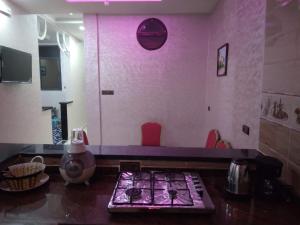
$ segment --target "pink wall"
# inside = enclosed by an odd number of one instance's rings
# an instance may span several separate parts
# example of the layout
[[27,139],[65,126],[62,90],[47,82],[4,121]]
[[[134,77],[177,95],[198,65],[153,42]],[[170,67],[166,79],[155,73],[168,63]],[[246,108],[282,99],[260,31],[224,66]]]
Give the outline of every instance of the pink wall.
[[111,89],[115,91],[115,96],[102,96],[102,130],[103,144],[124,145],[136,145],[141,143],[140,128],[141,124],[147,121],[156,121],[162,124],[162,145],[171,146],[201,146],[203,142],[204,111],[205,79],[208,33],[207,18],[199,16],[156,16],[166,24],[168,31],[168,39],[166,43],[161,49],[154,51],[147,51],[140,46],[136,39],[136,29],[142,21],[151,16],[131,16],[123,17],[109,16],[99,18],[100,50],[100,77],[101,89]]
[[[101,90],[106,89],[114,90],[115,96],[101,96],[101,106],[102,144],[123,145],[137,145],[141,143],[140,128],[141,124],[146,121],[156,121],[161,123],[163,127],[162,134],[162,145],[171,146],[203,146],[205,137],[204,130],[205,100],[205,84],[206,62],[209,30],[208,21],[208,16],[155,16],[164,22],[168,30],[168,39],[166,43],[161,49],[154,51],[147,51],[140,46],[136,39],[136,31],[139,24],[145,19],[154,16],[100,16],[99,20],[100,76]],[[89,36],[96,36],[97,31],[87,29]],[[94,19],[86,17],[85,22],[90,23]],[[96,67],[93,63],[87,67]],[[87,79],[97,81],[91,77]],[[93,89],[97,84],[93,82]]]
[[[266,5],[265,1],[257,0],[250,1],[244,0],[221,0],[210,19],[211,33],[209,40],[209,46],[206,81],[206,106],[210,105],[212,110],[206,113],[206,132],[210,129],[215,128],[219,129],[223,138],[231,142],[234,148],[258,148],[259,124],[262,81],[264,53],[265,14]],[[226,77],[216,77],[216,71],[217,49],[228,41],[229,49],[228,74]],[[242,134],[242,124],[247,124],[250,128],[250,136]]]
[[84,15],[85,32],[84,41],[85,57],[85,61],[86,91],[86,107],[87,123],[89,143],[95,145],[101,144],[101,134],[100,111],[100,99],[99,92],[100,94],[99,86],[99,82],[98,51],[98,38],[97,34],[98,24],[97,17],[94,15]]
[[[219,129],[223,138],[228,140],[237,148],[258,148],[260,107],[261,99],[264,54],[265,28],[265,14],[266,5],[265,1],[227,0],[220,0],[213,14],[205,16],[157,16],[167,25],[169,36],[167,43],[159,50],[150,52],[141,48],[136,39],[136,30],[140,22],[149,16],[107,16],[96,18],[96,16],[85,16],[87,40],[85,43],[89,53],[86,61],[88,70],[93,72],[88,75],[88,96],[95,100],[90,102],[90,121],[89,132],[95,129],[94,136],[98,141],[102,135],[102,144],[130,145],[141,144],[140,125],[145,121],[157,121],[163,124],[162,145],[171,146],[203,146],[209,129],[215,128]],[[227,76],[217,78],[216,73],[217,48],[229,42],[229,64]],[[100,83],[101,89],[112,89],[116,92],[114,96],[103,96],[97,100],[99,91],[97,67],[94,60],[98,42],[100,49]],[[242,134],[242,124],[250,126],[250,136]],[[97,43],[97,22],[99,27],[99,40]],[[101,120],[102,134],[97,131]],[[211,106],[211,112],[207,111],[207,106]],[[101,113],[96,110],[101,107]]]

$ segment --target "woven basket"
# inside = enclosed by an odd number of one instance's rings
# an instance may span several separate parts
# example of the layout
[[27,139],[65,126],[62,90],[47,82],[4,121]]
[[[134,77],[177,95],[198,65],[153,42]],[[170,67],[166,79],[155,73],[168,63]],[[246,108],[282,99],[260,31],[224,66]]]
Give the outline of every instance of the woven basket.
[[[8,167],[8,171],[2,174],[9,188],[13,191],[18,191],[27,190],[32,188],[36,186],[37,182],[39,182],[42,176],[46,166],[44,163],[44,159],[40,156],[35,156],[37,157],[32,158],[31,162],[19,164]],[[37,159],[41,160],[41,162],[35,162],[33,161]]]

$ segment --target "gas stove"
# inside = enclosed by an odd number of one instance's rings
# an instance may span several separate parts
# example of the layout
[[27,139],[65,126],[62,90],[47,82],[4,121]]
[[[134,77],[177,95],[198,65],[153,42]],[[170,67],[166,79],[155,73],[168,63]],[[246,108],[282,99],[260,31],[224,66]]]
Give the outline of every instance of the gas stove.
[[155,212],[178,213],[209,213],[214,212],[215,208],[198,173],[182,172],[169,172],[151,171],[149,172],[124,172],[120,173],[119,177],[112,196],[108,206],[108,211],[112,213],[131,212]]

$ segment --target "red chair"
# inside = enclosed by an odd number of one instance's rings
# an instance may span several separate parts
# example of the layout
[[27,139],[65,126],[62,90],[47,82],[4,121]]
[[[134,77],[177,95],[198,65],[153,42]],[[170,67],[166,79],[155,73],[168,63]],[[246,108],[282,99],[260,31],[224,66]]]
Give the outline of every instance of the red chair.
[[219,149],[231,149],[232,147],[230,143],[224,140],[219,140],[216,145],[216,148]]
[[160,146],[161,127],[161,125],[157,123],[150,122],[146,122],[148,123],[143,124],[141,128],[142,132],[142,145],[145,146]]
[[210,131],[207,138],[206,145],[205,147],[208,148],[215,148],[217,143],[220,139],[220,135],[218,130],[214,129]]

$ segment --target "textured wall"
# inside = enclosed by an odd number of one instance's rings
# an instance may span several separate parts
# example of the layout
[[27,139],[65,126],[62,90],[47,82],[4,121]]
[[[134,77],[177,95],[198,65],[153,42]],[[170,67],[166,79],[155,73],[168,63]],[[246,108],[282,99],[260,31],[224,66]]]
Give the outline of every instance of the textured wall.
[[[231,142],[234,148],[257,148],[259,137],[259,125],[262,77],[263,73],[264,43],[265,21],[265,1],[255,0],[256,1],[236,0],[221,0],[218,4],[210,19],[211,35],[210,33],[206,81],[206,106],[211,106],[211,111],[206,113],[206,132],[213,128],[219,129],[223,138]],[[225,43],[229,43],[229,51],[228,72],[226,77],[217,77],[216,73],[217,49]],[[242,134],[242,124],[247,124],[250,128],[250,136]]]
[[73,100],[74,102],[68,106],[68,115],[69,137],[71,134],[71,129],[78,127],[86,128],[87,124],[86,119],[86,90],[85,81],[84,64],[85,64],[83,48],[83,43],[79,41],[74,38],[70,38],[70,69],[69,84],[68,88],[70,93],[68,93],[67,100]]
[[203,132],[205,108],[204,100],[207,47],[209,28],[206,16],[156,16],[166,24],[168,31],[168,39],[166,43],[161,49],[154,51],[147,51],[140,46],[136,39],[136,31],[138,26],[142,21],[150,16],[107,16],[99,18],[100,62],[100,76],[101,90],[110,89],[116,93],[112,96],[102,96],[101,100],[102,114],[102,130],[103,144],[122,145],[137,145],[141,143],[141,134],[140,130],[141,124],[147,121],[156,121],[162,124],[162,145],[171,146],[203,146],[205,136]]
[[[267,0],[267,23],[266,32],[265,57],[263,83],[263,93],[261,117],[260,144],[260,149],[263,153],[277,157],[284,163],[283,179],[297,187],[297,191],[300,196],[300,101],[300,78],[299,74],[300,64],[300,13],[298,9],[297,1],[294,1],[285,7],[279,7],[274,0]],[[299,112],[295,113],[297,108],[299,108]]]
[[[16,15],[9,18],[0,14],[0,45],[2,45],[28,52],[32,54],[33,64],[32,84],[0,84],[0,97],[1,101],[0,114],[0,142],[7,143],[51,143],[51,116],[49,111],[45,112],[42,112],[40,89],[39,69],[38,48],[37,32],[36,25],[37,21],[35,16],[18,16]],[[12,6],[13,11],[17,10]]]
[[97,19],[97,15],[84,15],[85,32],[84,37],[85,64],[86,96],[86,108],[87,120],[88,136],[90,144],[96,145],[101,144],[101,140],[100,107],[100,88],[98,68],[98,38],[97,34],[98,32]]

